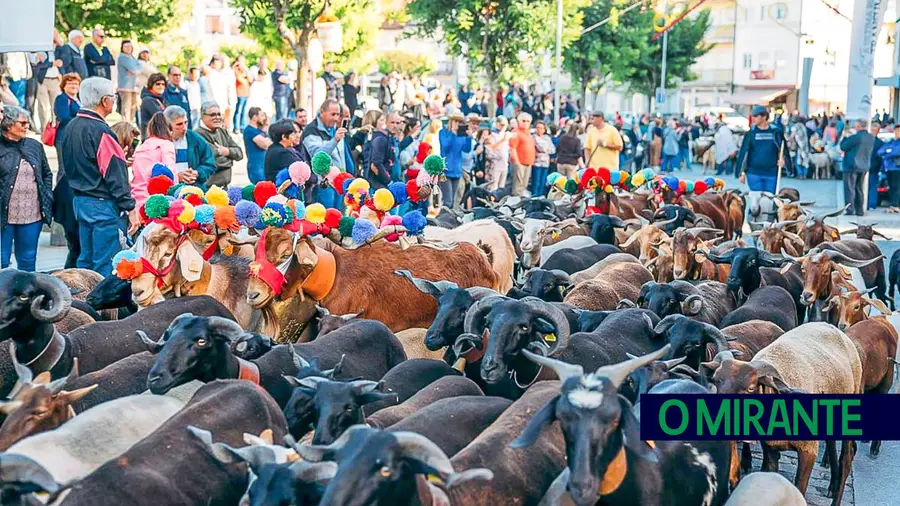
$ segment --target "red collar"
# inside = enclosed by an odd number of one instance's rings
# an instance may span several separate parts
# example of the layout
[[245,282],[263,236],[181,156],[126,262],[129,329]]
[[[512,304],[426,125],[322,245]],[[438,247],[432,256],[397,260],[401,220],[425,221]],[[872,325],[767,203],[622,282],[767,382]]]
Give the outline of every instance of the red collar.
[[214,235],[214,240],[206,250],[202,254],[203,260],[209,261],[216,252],[218,245],[218,237]]
[[237,358],[239,365],[239,375],[237,379],[249,381],[257,385],[260,385],[260,372],[258,367],[255,363],[238,358]]
[[186,234],[178,237],[175,247],[176,253],[168,265],[161,269],[157,270],[145,257],[141,256],[141,261],[143,269],[143,272],[151,274],[155,276],[157,280],[157,284],[160,289],[162,289],[164,285],[163,278],[169,274],[173,269],[178,259],[177,251],[183,244],[187,238]]

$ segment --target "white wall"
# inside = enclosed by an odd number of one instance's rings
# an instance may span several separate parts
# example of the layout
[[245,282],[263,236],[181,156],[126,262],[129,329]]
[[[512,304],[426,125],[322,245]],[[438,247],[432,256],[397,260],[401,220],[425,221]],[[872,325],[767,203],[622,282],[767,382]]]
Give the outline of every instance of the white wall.
[[734,57],[734,84],[741,86],[756,87],[796,87],[799,72],[798,43],[798,34],[800,33],[801,1],[804,9],[812,2],[808,0],[765,0],[739,2],[738,9]]

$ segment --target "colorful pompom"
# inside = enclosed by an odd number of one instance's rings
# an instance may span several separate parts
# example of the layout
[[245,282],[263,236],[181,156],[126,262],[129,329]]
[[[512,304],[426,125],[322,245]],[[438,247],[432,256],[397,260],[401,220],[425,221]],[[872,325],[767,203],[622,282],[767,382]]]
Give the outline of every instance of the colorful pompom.
[[280,188],[282,184],[286,181],[290,179],[290,174],[288,168],[284,168],[279,171],[276,175],[275,182],[276,187]]
[[261,218],[260,218],[264,225],[274,227],[280,227],[284,225],[285,221],[285,215],[284,206],[279,203],[270,202],[265,205],[262,210]]
[[554,173],[550,173],[547,177],[546,182],[548,186],[554,186],[558,178],[563,178],[562,174],[561,174],[557,172],[552,172]]
[[338,229],[342,237],[351,237],[356,219],[352,217],[347,216],[341,218],[339,224]]
[[331,183],[334,188],[340,195],[345,193],[350,182],[354,179],[353,175],[346,172],[341,172]]
[[596,170],[599,185],[605,186],[610,183],[611,175],[610,170],[606,168],[600,168]]
[[228,205],[230,201],[227,191],[213,184],[207,191],[205,195],[206,201],[209,205],[217,206]]
[[631,184],[636,187],[641,185],[645,183],[646,181],[645,174],[644,176],[643,172],[639,172],[634,174],[631,178]]
[[177,215],[175,217],[179,222],[186,225],[194,221],[195,217],[195,207],[187,201],[185,201],[181,212]]
[[353,242],[359,245],[366,243],[377,231],[376,226],[370,221],[363,219],[357,219],[354,224],[351,235]]
[[159,195],[152,195],[146,200],[144,205],[146,214],[149,219],[159,219],[167,217],[169,206],[169,201],[165,196]]
[[198,206],[204,204],[203,200],[201,196],[193,193],[190,193],[183,197],[184,200],[194,206]]
[[708,187],[707,183],[703,180],[699,180],[694,183],[694,192],[696,195],[700,195],[706,192],[708,188]]
[[574,179],[570,179],[565,182],[564,191],[568,194],[573,194],[577,193],[578,189],[578,183]]
[[273,203],[277,203],[283,205],[288,201],[288,197],[278,194],[280,195],[275,195],[271,197],[267,200],[266,204]]
[[241,196],[242,200],[254,201],[254,195],[255,185],[250,184],[243,187],[241,191]]
[[441,174],[445,169],[445,162],[443,158],[437,155],[430,155],[424,160],[423,167],[428,174],[432,176],[437,176]]
[[295,199],[291,199],[287,201],[286,207],[290,207],[293,212],[294,220],[300,220],[305,218],[305,212],[306,207],[302,201]]
[[214,215],[214,222],[217,227],[224,230],[237,230],[239,227],[239,222],[236,215],[236,206],[223,206],[215,208]]
[[564,177],[560,177],[562,178],[558,178],[554,183],[554,186],[561,191],[565,191],[566,183],[569,181]]
[[159,176],[165,176],[174,181],[175,177],[174,173],[166,166],[157,162],[153,167],[151,171],[151,178]]
[[242,226],[253,227],[259,222],[262,212],[261,208],[255,202],[249,201],[240,201],[235,207],[234,211],[236,219]]
[[242,192],[243,188],[239,186],[232,185],[227,188],[227,193],[230,205],[234,206],[243,199]]
[[143,271],[143,266],[140,258],[140,254],[132,250],[124,250],[117,253],[111,261],[117,277],[127,280],[134,279],[140,276]]
[[356,178],[349,184],[348,189],[351,193],[368,193],[370,189],[370,183],[366,180],[362,178]]
[[260,207],[264,207],[269,198],[277,194],[277,188],[273,182],[269,181],[260,181],[255,186],[253,193],[253,199]]
[[173,181],[165,175],[160,175],[159,176],[151,177],[148,181],[147,188],[149,195],[165,195],[173,185]]
[[614,191],[614,187],[611,185],[607,184],[604,188],[604,191],[607,193],[613,193]]
[[422,234],[427,223],[425,216],[418,210],[413,210],[408,212],[403,216],[402,223],[407,230],[407,235],[413,236],[417,236]]
[[373,198],[375,207],[378,211],[386,212],[394,207],[395,201],[392,193],[387,188],[382,188],[375,191]]
[[194,208],[195,214],[195,221],[200,225],[210,225],[214,223],[215,207],[211,205],[207,204],[203,204]]
[[317,225],[321,225],[325,222],[326,212],[326,208],[320,203],[313,203],[306,207],[306,212],[305,219],[310,222]]
[[191,185],[185,185],[180,188],[178,192],[175,196],[177,198],[185,198],[186,195],[193,194],[203,197],[204,193],[202,189],[197,186]]
[[[389,226],[393,226],[402,225],[402,217],[397,215],[386,215],[382,220],[380,228],[384,228]],[[401,234],[393,233],[385,237],[388,242],[396,242],[399,238]]]
[[185,208],[186,201],[182,199],[178,199],[169,203],[169,208],[167,213],[167,217],[175,219]]
[[343,173],[340,168],[336,167],[337,166],[332,166],[328,173],[325,177],[328,182],[332,184],[339,175]]
[[685,192],[688,193],[693,193],[695,189],[695,183],[691,181],[687,181],[686,184]]
[[419,194],[419,187],[415,179],[407,181],[406,185],[406,193],[410,201],[414,203],[418,203],[420,199]]
[[185,186],[187,186],[183,183],[179,182],[169,188],[166,194],[170,196],[176,196],[181,189]]
[[329,155],[323,151],[319,151],[313,156],[311,164],[312,164],[312,172],[318,176],[323,177],[327,175],[331,169],[332,161],[330,155]]
[[311,171],[309,166],[306,162],[300,161],[292,163],[288,168],[289,175],[293,183],[297,185],[303,185],[309,180]]
[[331,228],[338,228],[340,224],[341,219],[343,218],[343,214],[337,209],[330,208],[326,210],[325,219],[325,225]]
[[391,182],[387,188],[390,192],[394,198],[395,204],[400,205],[404,204],[408,200],[407,193],[406,184],[399,182]]

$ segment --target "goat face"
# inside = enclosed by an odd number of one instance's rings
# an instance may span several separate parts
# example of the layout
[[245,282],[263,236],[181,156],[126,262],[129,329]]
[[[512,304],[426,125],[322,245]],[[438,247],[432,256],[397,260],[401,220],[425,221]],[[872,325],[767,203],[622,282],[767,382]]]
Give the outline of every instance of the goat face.
[[742,287],[746,294],[758,287],[761,281],[760,267],[770,267],[777,268],[792,260],[753,248],[736,248],[721,255],[707,254],[707,258],[716,263],[728,263],[732,265],[726,285],[729,291],[736,292]]
[[641,289],[637,302],[638,306],[651,311],[661,318],[682,313],[681,303],[683,298],[681,294],[671,285],[652,282],[647,282]]
[[566,293],[572,285],[572,281],[568,274],[560,270],[546,270],[537,268],[533,269],[526,273],[522,291],[527,295],[535,297],[548,302],[562,302]]
[[823,254],[815,254],[805,258],[801,262],[801,268],[803,275],[803,290],[800,300],[801,303],[808,306],[812,304],[821,297],[825,296],[830,293],[831,283],[831,274],[833,270],[837,268],[832,260]]
[[752,363],[734,359],[728,351],[717,355],[712,362],[703,362],[702,367],[713,371],[711,380],[715,387],[717,393],[726,394],[754,394],[770,392],[779,393],[790,393],[794,391],[784,383],[777,370],[769,365]]
[[230,348],[233,354],[238,357],[245,360],[254,360],[269,352],[274,347],[271,339],[267,336],[259,334],[248,334],[240,338],[240,340],[231,343]]
[[0,270],[0,292],[6,295],[0,303],[0,341],[12,338],[26,342],[35,338],[35,327],[39,322],[52,323],[63,319],[71,306],[72,300],[70,289],[59,279],[49,275],[24,272],[12,269]]
[[591,216],[590,223],[591,228],[590,237],[594,239],[598,244],[615,244],[615,228],[625,228],[625,223],[619,216],[611,216],[599,214],[595,214]]
[[665,318],[655,327],[655,333],[663,337],[672,346],[665,360],[672,360],[685,357],[684,363],[693,369],[698,370],[701,362],[707,359],[707,344],[714,344],[718,352],[728,348],[727,341],[718,329],[711,325],[691,319],[681,315],[674,315]]
[[252,481],[245,501],[239,506],[260,506],[267,505],[288,506],[294,504],[318,504],[324,492],[325,487],[316,483],[305,480],[296,476],[292,464],[288,463],[280,464],[266,464],[257,469],[252,469],[257,478]]
[[487,317],[487,321],[490,332],[486,350],[481,362],[481,376],[484,381],[490,384],[497,384],[505,379],[510,368],[511,363],[529,343],[540,340],[546,335],[555,332],[554,323],[535,313],[531,308],[519,301],[507,301],[496,304],[491,310]]
[[[285,276],[284,298],[289,298],[287,295],[293,292],[291,285],[297,285],[294,289],[299,289],[299,285],[310,273],[318,261],[314,245],[306,238],[297,242],[296,248],[293,248],[293,234],[286,229],[270,228],[265,235],[265,242],[264,247],[266,260],[273,265],[277,266],[291,259],[292,254],[296,257],[292,262]],[[256,276],[251,275],[247,287],[247,303],[255,309],[260,309],[268,305],[275,298],[273,288]]]
[[170,325],[162,337],[163,344],[159,350],[158,355],[148,374],[148,389],[154,394],[164,394],[175,387],[195,379],[208,382],[218,378],[218,373],[226,367],[227,357],[231,355],[230,344],[241,339],[244,332],[235,322],[219,317],[198,317],[191,314],[178,316]]
[[130,281],[122,279],[112,274],[96,285],[86,298],[86,303],[96,310],[113,309],[129,306],[132,302],[132,293]]
[[[836,307],[839,315],[837,326],[842,331],[847,332],[851,326],[861,321],[868,319],[865,309],[870,305],[879,311],[884,314],[891,314],[888,308],[881,300],[869,298],[864,294],[869,292],[849,291],[842,289],[840,294],[832,297],[822,311],[829,311]],[[833,274],[833,279],[837,274]]]
[[331,444],[352,425],[364,423],[365,419],[362,407],[367,404],[388,398],[397,399],[396,394],[375,391],[380,385],[376,382],[363,380],[347,381],[333,381],[318,377],[300,379],[300,389],[304,389],[306,394],[311,396],[311,407],[316,420],[313,444]]
[[[67,378],[48,384],[42,383],[40,374],[35,382],[18,393],[13,400],[5,402],[0,406],[0,411],[7,416],[0,428],[0,450],[5,450],[21,439],[39,433],[55,429],[75,415],[69,406],[76,402],[93,390],[97,384],[70,392],[62,390]],[[44,380],[49,380],[48,374]]]
[[182,277],[183,272],[200,270],[204,261],[191,241],[185,240],[182,244],[178,244],[179,236],[171,230],[163,226],[148,226],[142,233],[144,241],[143,251],[137,251],[146,261],[159,271],[164,270],[174,263],[174,267],[166,275],[161,278],[162,288],[158,283],[158,278],[153,274],[146,272],[131,281],[132,299],[140,306],[145,307],[164,300],[164,295],[176,287]]
[[452,288],[441,295],[438,301],[437,313],[432,323],[427,330],[425,336],[425,347],[432,351],[436,351],[446,346],[450,346],[463,331],[466,312],[475,302],[474,298],[466,289]]

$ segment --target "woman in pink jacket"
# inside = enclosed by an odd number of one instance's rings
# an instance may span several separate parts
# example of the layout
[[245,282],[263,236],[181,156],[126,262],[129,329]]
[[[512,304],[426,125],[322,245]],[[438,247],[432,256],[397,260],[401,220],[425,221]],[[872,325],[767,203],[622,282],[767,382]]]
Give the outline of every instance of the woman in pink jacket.
[[169,127],[163,113],[155,113],[147,124],[147,139],[137,147],[134,153],[132,168],[131,193],[138,207],[142,206],[149,196],[148,189],[148,183],[155,164],[162,164],[174,171],[176,160],[175,148],[171,138]]

